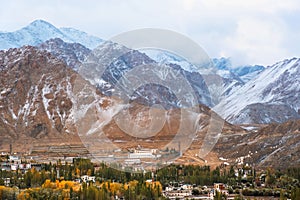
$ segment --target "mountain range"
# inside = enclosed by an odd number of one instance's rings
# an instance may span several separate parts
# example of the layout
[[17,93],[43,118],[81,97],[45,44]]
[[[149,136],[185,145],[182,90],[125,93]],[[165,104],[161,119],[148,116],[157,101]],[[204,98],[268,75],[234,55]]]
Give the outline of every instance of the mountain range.
[[[232,67],[230,59],[226,58],[212,59],[218,74],[223,80],[223,87],[220,101],[213,105],[213,109],[225,119],[234,124],[256,124],[281,123],[291,119],[300,119],[299,100],[299,93],[300,89],[299,85],[300,81],[300,63],[298,58],[287,59],[279,62],[271,66],[265,67],[259,65],[249,66]],[[166,53],[156,52],[147,50],[146,53],[158,62],[167,63],[177,63],[182,65],[186,70],[193,71],[197,71],[197,68],[181,58],[177,56]],[[211,88],[210,92],[212,95],[216,88]],[[205,77],[205,74],[201,75]]]
[[299,111],[300,101],[299,95],[300,87],[300,60],[296,57],[291,59],[287,59],[268,67],[256,77],[251,80],[237,90],[231,95],[222,100],[219,105],[216,106],[215,110],[223,117],[230,122],[235,123],[263,123],[261,124],[276,122],[284,122],[290,119],[300,119],[300,109]]
[[51,24],[43,20],[35,20],[27,26],[21,29],[14,32],[0,32],[0,49],[4,49],[15,48],[21,47],[25,45],[30,45],[35,46],[40,44],[52,38],[59,38],[66,42],[75,43],[80,43],[88,48],[93,49],[99,45],[103,40],[95,36],[89,35],[87,33],[71,28],[57,28]]
[[[99,149],[117,147],[123,150],[141,145],[147,148],[165,148],[167,143],[171,141],[178,129],[181,122],[187,132],[196,131],[191,144],[185,144],[184,137],[180,140],[182,146],[189,145],[182,157],[178,159],[179,163],[209,164],[221,164],[219,157],[227,158],[229,163],[238,163],[241,158],[246,162],[253,162],[262,167],[271,166],[282,168],[299,164],[300,159],[298,151],[300,143],[298,139],[300,130],[299,121],[290,121],[278,126],[273,124],[261,127],[237,126],[224,122],[221,135],[215,146],[209,154],[205,162],[197,157],[206,135],[209,130],[211,117],[216,114],[205,105],[199,105],[198,112],[188,114],[182,122],[180,109],[176,108],[169,109],[166,114],[168,119],[162,128],[156,135],[138,139],[129,134],[118,126],[115,119],[125,109],[130,108],[131,118],[129,123],[137,123],[145,126],[150,122],[146,119],[149,107],[137,102],[131,102],[127,103],[102,94],[90,82],[85,80],[64,62],[44,50],[40,50],[36,47],[25,46],[21,48],[4,51],[0,51],[1,89],[0,104],[1,115],[0,120],[1,150],[8,149],[7,144],[14,141],[14,149],[23,152],[40,152],[42,147],[47,146],[45,151],[47,156],[51,156],[51,150],[59,148],[59,154],[64,148],[69,147],[62,155],[68,155],[72,152],[78,151],[78,134],[83,142],[94,145],[85,146],[92,155],[99,155]],[[187,128],[190,121],[194,121],[193,127]],[[272,140],[268,139],[273,132]],[[289,164],[282,165],[283,161]],[[217,121],[222,119],[217,116]],[[55,156],[57,156],[57,152],[53,152]]]
[[[128,54],[120,58],[118,62],[112,63],[107,69],[103,80],[97,77],[90,81],[100,89],[105,94],[111,93],[115,84],[121,75],[130,69],[131,63],[126,66],[126,62],[133,62],[138,61],[151,63],[166,64],[178,69],[186,77],[196,93],[200,102],[212,108],[224,118],[232,123],[260,123],[283,122],[290,119],[295,119],[299,118],[299,106],[297,100],[297,95],[299,90],[296,85],[299,81],[298,70],[297,72],[298,65],[294,64],[295,71],[292,73],[285,72],[290,69],[289,59],[277,63],[271,66],[265,67],[258,65],[233,67],[229,58],[219,58],[211,59],[217,71],[216,77],[207,76],[204,74],[199,74],[198,69],[182,58],[169,52],[154,50],[138,51],[126,52],[125,46],[122,50]],[[26,27],[14,32],[4,33],[0,32],[0,48],[4,49],[26,45],[38,46],[39,49],[48,51],[53,55],[63,60],[76,71],[81,64],[88,56],[94,48],[102,44],[100,52],[111,51],[105,54],[112,56],[116,53],[116,48],[108,42],[104,44],[102,39],[87,34],[87,33],[70,28],[57,28],[44,20],[36,20]],[[222,79],[224,85],[216,87],[212,81],[203,82],[203,80],[216,79]],[[133,60],[127,58],[133,53],[135,57],[140,57]],[[175,106],[177,103],[173,96],[173,102],[166,103]],[[101,62],[107,62],[103,57]],[[111,67],[114,71],[109,70]],[[153,95],[157,97],[161,95]],[[152,103],[156,102],[152,99]],[[141,97],[145,96],[140,94]]]
[[[198,96],[199,102],[212,107],[216,106],[215,110],[223,117],[233,123],[260,123],[283,122],[290,119],[295,119],[299,118],[299,106],[297,100],[297,96],[299,89],[292,83],[297,84],[299,80],[297,68],[298,64],[294,65],[295,71],[291,73],[286,72],[291,66],[288,59],[268,67],[258,66],[260,65],[233,67],[231,64],[230,59],[226,58],[211,59],[217,69],[217,73],[215,77],[208,77],[204,74],[199,74],[198,69],[182,58],[171,53],[154,50],[126,52],[128,56],[123,56],[119,61],[111,64],[110,68],[114,70],[120,68],[113,72],[107,68],[104,79],[95,78],[91,81],[99,87],[104,94],[111,93],[115,83],[121,75],[130,69],[131,63],[126,66],[126,62],[130,61],[129,56],[133,53],[139,59],[132,60],[151,63],[156,62],[160,64],[166,64],[179,69],[184,76],[188,79],[190,84]],[[5,49],[27,45],[39,46],[38,48],[49,52],[53,55],[63,60],[76,71],[81,64],[91,52],[91,50],[102,44],[100,52],[108,51],[112,50],[111,56],[117,51],[111,45],[103,44],[103,40],[94,36],[91,36],[84,32],[69,28],[57,28],[44,20],[36,20],[27,26],[15,32],[0,33],[0,48]],[[203,82],[202,76],[205,80],[222,78],[223,84],[221,88],[209,83],[210,81]],[[171,104],[175,105],[179,104],[173,101]],[[124,46],[123,51],[127,51]],[[101,62],[104,62],[104,58],[102,58]],[[97,84],[94,80],[98,80]],[[169,97],[173,96],[169,93]],[[219,98],[212,98],[215,96]]]
[[[201,162],[196,156],[210,127],[209,120],[214,114],[220,120],[225,119],[221,137],[209,156],[217,155],[213,162],[220,162],[219,157],[225,157],[234,163],[237,158],[246,157],[261,166],[272,165],[283,168],[275,159],[294,165],[300,164],[298,143],[300,111],[299,105],[300,77],[300,58],[287,59],[270,66],[247,66],[233,67],[227,58],[211,59],[218,72],[213,76],[199,73],[197,68],[184,59],[166,52],[134,50],[112,42],[102,40],[73,29],[57,28],[45,21],[37,20],[19,31],[8,33],[0,33],[0,48],[9,50],[0,50],[0,72],[1,76],[0,87],[0,121],[1,149],[7,149],[7,141],[18,141],[21,150],[28,152],[33,140],[39,145],[46,144],[50,140],[59,138],[59,143],[72,143],[73,139],[78,142],[78,135],[98,146],[112,145],[104,141],[115,141],[121,149],[136,147],[141,144],[146,147],[153,148],[153,141],[160,141],[155,145],[164,146],[166,141],[171,141],[179,127],[181,102],[168,87],[152,83],[139,87],[124,100],[117,98],[116,86],[122,81],[127,82],[126,73],[141,66],[150,66],[154,69],[142,72],[133,78],[141,81],[151,73],[162,77],[167,76],[176,82],[176,77],[181,76],[186,80],[197,97],[198,102],[188,102],[199,107],[198,111],[187,115],[183,122],[188,125],[193,120],[193,126],[185,129],[190,132],[195,132],[191,145],[181,159],[182,163],[192,160],[197,163]],[[152,121],[147,118],[150,107],[158,104],[163,105],[167,112],[168,119],[158,134],[145,140],[137,140],[117,125],[116,116],[120,115],[124,110],[129,109],[133,117],[126,121],[130,125],[139,124],[145,126]],[[222,79],[223,85],[216,87],[213,82],[217,79]],[[98,152],[99,148],[87,147],[90,152]],[[266,141],[271,132],[275,134],[272,140]],[[102,136],[96,141],[92,141],[95,134]],[[217,102],[212,99],[214,95],[220,96]],[[174,89],[180,89],[180,84],[175,84]],[[166,70],[160,67],[164,66],[172,70]],[[84,133],[88,133],[86,138]]]

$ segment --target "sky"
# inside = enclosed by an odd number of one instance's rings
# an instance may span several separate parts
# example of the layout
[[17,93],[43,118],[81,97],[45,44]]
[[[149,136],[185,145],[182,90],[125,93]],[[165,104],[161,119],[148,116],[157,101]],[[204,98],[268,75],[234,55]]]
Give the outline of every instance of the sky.
[[188,37],[200,45],[210,57],[230,57],[233,65],[259,64],[267,66],[287,58],[300,57],[300,0],[294,0],[215,0],[94,0],[54,0],[50,1],[30,0],[16,0],[12,1],[0,0],[0,31],[15,31],[27,25],[38,18],[49,22],[57,27],[72,27],[104,39],[108,39],[123,32],[144,28],[156,28],[172,30]]

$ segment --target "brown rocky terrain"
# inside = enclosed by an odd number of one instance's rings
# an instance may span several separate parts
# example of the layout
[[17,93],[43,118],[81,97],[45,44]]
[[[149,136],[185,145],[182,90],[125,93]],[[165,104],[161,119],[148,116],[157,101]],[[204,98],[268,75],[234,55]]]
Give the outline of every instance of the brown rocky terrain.
[[299,166],[300,164],[300,120],[291,120],[281,124],[274,123],[269,125],[264,126],[257,130],[253,130],[244,135],[240,134],[235,134],[221,137],[218,143],[215,147],[215,152],[234,163],[241,163],[241,160],[244,160],[243,164],[248,163],[252,163],[259,167],[268,167],[285,168]]
[[91,52],[91,50],[82,45],[78,43],[67,43],[62,40],[62,39],[58,38],[54,38],[46,41],[38,46],[37,48],[40,50],[44,50],[51,53],[54,56],[59,59],[63,61],[70,67],[76,71],[81,64]]
[[[1,142],[3,146],[11,141],[25,141],[30,144],[36,140],[42,140],[47,141],[48,138],[60,138],[67,134],[71,139],[75,130],[74,124],[71,118],[72,103],[70,93],[72,89],[71,84],[76,75],[73,71],[65,66],[65,64],[45,51],[38,51],[36,48],[27,46],[19,49],[11,49],[5,52],[0,51],[1,88],[0,105],[0,134],[3,139]],[[29,148],[24,148],[16,150],[24,150]]]
[[[114,97],[104,96],[89,83],[81,78],[76,72],[69,68],[66,64],[49,53],[28,46],[17,49],[11,49],[7,51],[0,51],[0,71],[1,75],[0,84],[0,151],[9,151],[9,145],[13,143],[13,150],[40,156],[86,156],[90,153],[99,155],[103,152],[109,153],[120,150],[126,152],[141,145],[143,148],[170,149],[181,150],[183,154],[176,162],[184,164],[218,165],[224,162],[219,157],[227,158],[230,163],[240,162],[236,159],[244,158],[244,162],[254,163],[258,166],[266,166],[283,167],[299,165],[300,122],[295,120],[280,124],[273,124],[256,128],[236,126],[226,122],[205,105],[199,105],[198,109],[187,110],[176,108],[165,110],[158,108],[152,108],[133,101],[129,105]],[[126,131],[120,124],[120,119],[127,127]],[[159,126],[150,126],[155,119]],[[204,147],[208,152],[202,151]],[[212,137],[207,141],[207,136]],[[207,145],[211,141],[213,145]],[[163,123],[158,123],[164,119]]]

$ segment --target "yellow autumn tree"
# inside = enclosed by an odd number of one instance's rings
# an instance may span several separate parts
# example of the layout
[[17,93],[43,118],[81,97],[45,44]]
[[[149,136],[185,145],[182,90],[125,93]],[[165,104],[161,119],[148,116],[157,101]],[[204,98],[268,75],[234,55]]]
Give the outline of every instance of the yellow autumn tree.
[[44,188],[51,188],[51,180],[50,179],[46,179],[43,185],[41,186]]
[[113,183],[109,182],[105,182],[100,185],[101,187],[102,188],[105,184],[105,188],[110,192],[114,194],[118,193],[121,189],[123,186],[123,184],[114,182]]
[[79,178],[81,174],[80,174],[81,172],[79,171],[81,170],[77,168],[75,169],[75,173],[77,177],[78,178]]

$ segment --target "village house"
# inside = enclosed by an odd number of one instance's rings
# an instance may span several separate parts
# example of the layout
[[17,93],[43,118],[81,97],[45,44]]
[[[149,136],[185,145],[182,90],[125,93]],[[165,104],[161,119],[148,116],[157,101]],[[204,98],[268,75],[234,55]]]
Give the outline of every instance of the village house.
[[81,177],[81,181],[85,183],[90,182],[96,183],[95,182],[95,176],[92,176],[84,175],[82,176]]

